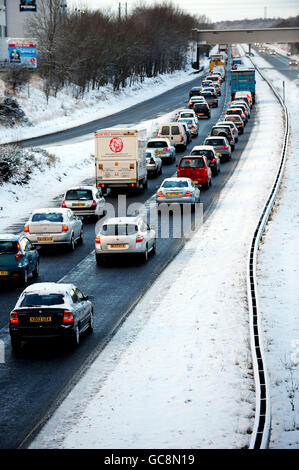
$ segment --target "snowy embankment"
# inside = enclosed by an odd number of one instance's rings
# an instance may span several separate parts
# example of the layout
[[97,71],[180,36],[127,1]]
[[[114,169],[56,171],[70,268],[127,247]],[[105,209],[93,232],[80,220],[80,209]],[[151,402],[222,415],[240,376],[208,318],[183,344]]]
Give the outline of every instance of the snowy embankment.
[[145,448],[149,449],[242,448],[248,446],[254,419],[255,397],[249,338],[249,325],[246,284],[246,265],[249,241],[277,170],[283,126],[280,106],[265,82],[257,75],[257,97],[253,129],[238,166],[223,190],[213,213],[148,291],[113,338],[31,444],[30,448],[79,448],[128,449]]
[[[270,378],[271,410],[272,420],[270,448],[299,448],[299,282],[299,220],[298,203],[299,173],[298,152],[299,146],[298,103],[298,86],[284,75],[274,70],[266,70],[262,71],[281,95],[283,95],[283,82],[285,82],[285,99],[289,111],[290,127],[289,151],[287,157],[285,171],[278,199],[264,235],[260,251],[257,270],[262,324],[264,332],[265,358]],[[253,62],[261,68],[268,66],[268,62],[261,57],[254,57]]]

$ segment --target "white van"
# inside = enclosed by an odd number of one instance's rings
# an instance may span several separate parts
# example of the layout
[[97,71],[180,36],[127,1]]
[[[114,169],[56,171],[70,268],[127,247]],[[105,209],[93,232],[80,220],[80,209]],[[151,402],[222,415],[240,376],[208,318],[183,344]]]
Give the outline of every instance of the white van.
[[187,145],[187,136],[184,128],[182,124],[175,122],[169,122],[171,123],[167,123],[161,124],[158,133],[158,138],[168,138],[172,146],[173,145],[176,149],[176,150],[180,147],[184,150],[186,149]]

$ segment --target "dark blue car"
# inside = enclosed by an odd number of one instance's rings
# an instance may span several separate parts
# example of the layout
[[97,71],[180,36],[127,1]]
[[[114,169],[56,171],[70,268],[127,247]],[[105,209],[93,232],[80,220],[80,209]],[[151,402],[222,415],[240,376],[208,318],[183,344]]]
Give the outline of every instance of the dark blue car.
[[19,284],[23,285],[27,283],[30,274],[33,278],[37,278],[39,273],[39,252],[23,234],[19,235],[9,234],[0,234],[0,282],[4,280],[13,280],[18,281]]

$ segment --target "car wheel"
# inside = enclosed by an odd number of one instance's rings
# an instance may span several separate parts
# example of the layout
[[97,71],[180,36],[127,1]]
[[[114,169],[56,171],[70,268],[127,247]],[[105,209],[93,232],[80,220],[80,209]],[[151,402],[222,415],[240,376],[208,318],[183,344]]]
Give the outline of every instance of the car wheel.
[[83,232],[83,228],[82,226],[80,233],[79,239],[78,240],[78,244],[81,245],[83,244],[83,240],[84,236]]
[[20,276],[19,281],[20,285],[24,286],[25,285],[27,284],[28,280],[28,269],[26,268],[24,273]]
[[153,245],[151,253],[153,254],[151,255],[155,255],[156,253],[156,240],[155,240]]
[[39,260],[37,260],[35,269],[33,270],[32,275],[35,280],[39,275]]
[[146,249],[144,253],[142,253],[141,258],[142,262],[145,263],[148,261],[148,246],[146,246]]
[[88,328],[87,330],[90,334],[93,331],[94,327],[94,318],[93,311],[91,311],[90,317],[88,325]]
[[71,340],[71,345],[75,347],[79,346],[80,342],[80,332],[78,324],[72,333]]
[[103,261],[104,260],[103,255],[97,254],[96,255],[96,262],[98,266],[99,264],[99,266],[103,264],[104,264]]
[[69,246],[69,251],[73,252],[75,249],[75,241],[74,236],[72,233],[71,240]]
[[11,346],[13,350],[15,353],[19,353],[21,350],[21,348],[22,340],[18,337],[11,335]]

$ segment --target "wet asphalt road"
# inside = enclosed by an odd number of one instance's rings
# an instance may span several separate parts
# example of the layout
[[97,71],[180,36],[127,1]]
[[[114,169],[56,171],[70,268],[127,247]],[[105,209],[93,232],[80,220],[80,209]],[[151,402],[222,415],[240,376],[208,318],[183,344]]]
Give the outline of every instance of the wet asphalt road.
[[[95,322],[93,335],[84,336],[78,349],[73,350],[61,343],[25,344],[21,355],[17,356],[11,351],[8,329],[8,316],[22,290],[14,286],[0,286],[1,309],[0,320],[0,339],[5,343],[5,361],[0,367],[1,408],[0,413],[0,448],[26,447],[47,417],[61,401],[71,388],[91,361],[96,357],[135,305],[161,272],[180,250],[186,241],[182,238],[175,238],[158,239],[156,256],[149,259],[148,263],[142,265],[136,260],[119,260],[106,267],[98,267],[95,262],[94,247],[95,223],[85,223],[84,234],[84,243],[73,253],[66,253],[64,250],[41,252],[40,276],[37,282],[54,281],[71,282],[77,284],[86,294],[95,296],[94,306]],[[189,89],[202,81],[198,76],[193,83],[178,87],[160,96],[122,112],[117,116],[106,118],[92,125],[86,132],[90,132],[99,127],[108,127],[117,123],[128,124],[144,119],[149,119],[173,110],[186,104]],[[204,220],[214,209],[222,188],[227,182],[241,157],[249,135],[254,127],[256,109],[245,129],[244,135],[240,137],[231,161],[221,165],[221,173],[213,179],[213,186],[208,190],[202,191],[201,198],[204,209]],[[229,79],[223,85],[218,108],[212,110],[212,119],[200,121],[200,135],[189,144],[188,149],[202,142],[207,135],[211,126],[218,121],[230,99]],[[156,187],[163,178],[174,174],[177,167],[173,164],[163,166],[163,175],[149,180],[148,189],[141,194],[128,196],[128,202],[146,202],[156,191]],[[107,201],[117,205],[117,196],[107,197]],[[16,232],[21,229],[22,224],[16,224],[13,228]],[[51,204],[59,204],[61,194]],[[43,145],[45,141],[38,142],[34,139],[36,145]],[[81,128],[76,136],[72,130],[72,137],[80,136]],[[72,138],[69,134],[63,138]]]

